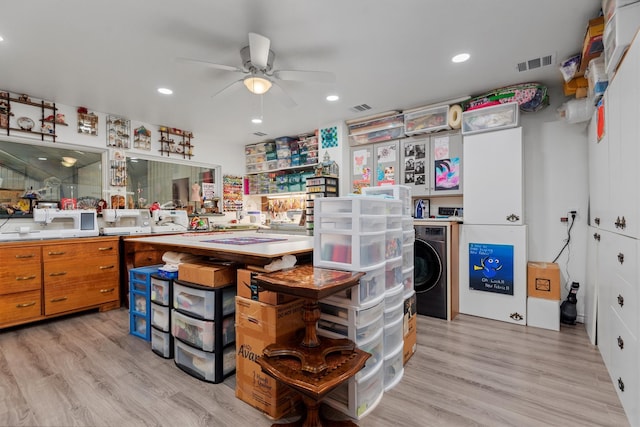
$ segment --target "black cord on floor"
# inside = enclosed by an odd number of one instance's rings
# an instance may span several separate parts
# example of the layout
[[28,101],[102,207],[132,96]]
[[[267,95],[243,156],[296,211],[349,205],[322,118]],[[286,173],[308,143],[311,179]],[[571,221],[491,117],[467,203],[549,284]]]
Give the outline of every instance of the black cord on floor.
[[576,215],[575,214],[571,214],[571,224],[569,225],[567,233],[568,235],[564,245],[561,249],[557,256],[556,256],[552,262],[555,263],[564,251],[568,246],[570,242],[571,236],[571,231],[574,224]]

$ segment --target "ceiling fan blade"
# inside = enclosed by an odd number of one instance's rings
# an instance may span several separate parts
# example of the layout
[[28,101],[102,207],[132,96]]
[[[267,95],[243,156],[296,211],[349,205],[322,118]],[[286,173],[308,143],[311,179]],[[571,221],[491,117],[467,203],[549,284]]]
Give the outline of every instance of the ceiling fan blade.
[[297,104],[294,100],[281,86],[274,82],[272,82],[273,84],[270,90],[282,105],[288,108],[292,108],[297,106]]
[[310,82],[327,83],[335,83],[336,79],[335,74],[330,72],[320,71],[307,71],[285,70],[277,70],[273,72],[273,76],[281,80],[296,81]]
[[176,61],[181,62],[188,62],[200,64],[205,65],[209,67],[227,71],[242,72],[244,71],[237,67],[220,64],[215,63],[207,61],[188,58],[184,58],[178,57],[180,58],[176,58]]
[[255,66],[261,69],[266,69],[268,64],[268,60],[270,47],[270,40],[266,37],[256,33],[249,33],[249,39],[250,55],[251,63]]
[[229,90],[236,85],[243,82],[244,79],[240,79],[233,82],[224,87],[214,94],[213,93],[212,98],[216,97]]

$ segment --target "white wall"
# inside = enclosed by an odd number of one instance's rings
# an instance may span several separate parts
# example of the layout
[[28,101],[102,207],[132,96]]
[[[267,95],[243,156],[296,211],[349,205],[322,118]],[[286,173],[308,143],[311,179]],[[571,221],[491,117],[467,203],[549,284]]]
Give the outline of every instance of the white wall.
[[584,313],[584,293],[586,289],[586,260],[588,205],[588,164],[587,123],[569,124],[559,118],[556,112],[557,107],[566,100],[561,91],[551,93],[551,105],[538,113],[521,114],[521,122],[523,130],[525,165],[525,220],[529,227],[528,260],[551,262],[556,257],[567,238],[568,223],[562,223],[559,218],[566,217],[569,210],[578,210],[575,224],[572,230],[569,246],[558,260],[561,272],[562,299],[565,299],[572,281],[580,282],[581,288],[578,295],[578,320],[581,321]]

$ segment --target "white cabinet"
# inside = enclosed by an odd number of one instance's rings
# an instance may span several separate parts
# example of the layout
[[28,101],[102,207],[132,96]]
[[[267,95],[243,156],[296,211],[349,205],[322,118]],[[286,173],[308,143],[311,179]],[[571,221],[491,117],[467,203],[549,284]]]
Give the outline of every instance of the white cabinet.
[[463,140],[465,159],[464,167],[465,187],[465,193],[463,203],[465,224],[524,225],[523,170],[522,127],[516,128],[465,136]]
[[584,300],[584,324],[591,343],[596,346],[597,340],[597,312],[598,284],[597,280],[598,272],[599,242],[601,237],[599,228],[588,226],[589,237],[587,241],[587,263],[586,286],[583,296]]
[[527,226],[470,225],[466,223],[460,226],[459,312],[521,325],[526,325],[527,282]]
[[400,184],[399,174],[400,170],[400,166],[399,140],[395,140],[373,144],[368,144],[350,147],[350,173],[352,186],[351,191],[359,194],[362,187],[367,187],[383,185],[396,185]]
[[402,157],[401,164],[401,184],[412,188],[412,196],[438,196],[459,195],[463,194],[463,152],[462,137],[459,131],[455,132],[446,132],[410,138],[403,140],[401,148]]
[[[640,333],[640,271],[638,265],[640,258],[640,195],[637,189],[640,179],[639,167],[640,153],[638,142],[640,135],[640,74],[640,39],[636,38],[605,93],[604,100],[605,114],[604,137],[598,142],[593,122],[589,128],[590,202],[592,222],[590,232],[599,238],[589,249],[589,265],[595,260],[595,267],[588,267],[591,277],[595,268],[595,292],[597,303],[597,344],[623,407],[631,425],[640,425],[640,354],[638,350],[638,337]],[[589,279],[587,293],[592,292]]]

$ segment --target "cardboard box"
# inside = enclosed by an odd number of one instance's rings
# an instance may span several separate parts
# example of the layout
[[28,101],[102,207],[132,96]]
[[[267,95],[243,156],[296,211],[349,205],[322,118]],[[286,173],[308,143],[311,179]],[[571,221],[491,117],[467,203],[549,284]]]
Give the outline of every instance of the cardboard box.
[[531,326],[550,330],[559,331],[560,329],[560,312],[561,300],[551,300],[542,298],[528,297],[527,300],[527,326]]
[[273,305],[283,304],[295,300],[296,298],[290,295],[269,291],[263,289],[259,287],[255,279],[255,276],[262,273],[245,269],[237,269],[237,295],[249,299],[262,302]]
[[211,263],[180,263],[178,269],[178,279],[182,281],[198,284],[203,286],[218,287],[234,283],[236,276],[236,269],[227,265],[223,265]]
[[[565,96],[569,96],[576,95],[579,89],[587,89],[589,85],[587,78],[583,77],[576,77],[567,82],[563,82],[563,91]],[[586,96],[586,90],[585,93]]]
[[527,272],[528,280],[528,296],[552,300],[560,300],[561,296],[560,279],[560,271],[557,263],[537,262],[528,262]]
[[417,323],[416,300],[416,295],[414,291],[411,296],[405,299],[404,307],[403,330],[403,365],[407,363],[407,362],[415,352],[417,348]]
[[262,372],[261,368],[255,361],[258,356],[262,355],[264,349],[268,344],[286,342],[295,338],[297,333],[303,328],[302,313],[303,300],[297,299],[287,304],[273,305],[236,296],[236,397],[240,399],[263,412],[271,418],[278,419],[290,412],[300,401],[300,395],[288,387]]
[[603,16],[601,16],[590,20],[586,32],[583,45],[581,61],[579,69],[579,73],[584,73],[588,65],[591,60],[600,56],[604,49],[603,37],[604,27],[605,25]]

